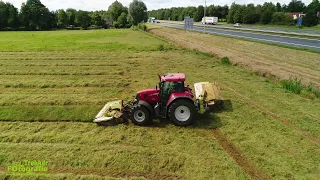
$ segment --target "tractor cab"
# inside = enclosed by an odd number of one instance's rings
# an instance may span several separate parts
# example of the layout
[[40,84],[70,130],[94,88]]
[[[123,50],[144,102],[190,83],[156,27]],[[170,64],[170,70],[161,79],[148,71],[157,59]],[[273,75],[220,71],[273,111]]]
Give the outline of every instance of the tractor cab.
[[166,104],[166,103],[169,99],[172,93],[181,93],[185,92],[184,82],[186,79],[185,75],[181,73],[177,73],[179,74],[170,74],[161,76],[160,79],[159,87],[160,87],[159,95],[162,103]]
[[158,75],[160,80],[159,87],[159,92],[160,102],[154,107],[156,115],[160,117],[165,118],[167,117],[168,109],[168,108],[172,102],[179,98],[188,99],[191,103],[192,101],[193,96],[192,91],[193,90],[185,86],[185,82],[186,78],[185,74],[181,73],[177,73],[173,74],[167,74],[162,76]]

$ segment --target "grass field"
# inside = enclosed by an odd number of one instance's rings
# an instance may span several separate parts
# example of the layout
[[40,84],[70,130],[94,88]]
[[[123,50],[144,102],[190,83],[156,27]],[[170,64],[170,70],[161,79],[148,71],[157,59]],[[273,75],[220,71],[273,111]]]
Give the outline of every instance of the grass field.
[[[317,179],[320,175],[320,101],[289,93],[279,84],[245,69],[220,63],[218,57],[183,48],[147,33],[129,30],[100,30],[91,31],[19,32],[0,33],[0,178],[16,179],[7,175],[7,166],[16,161],[27,160],[49,160],[49,176],[42,179],[80,179],[118,178],[133,179]],[[188,84],[192,85],[197,82],[207,81],[220,83],[224,99],[230,100],[232,104],[227,104],[226,109],[207,115],[199,115],[194,126],[186,128],[175,127],[167,120],[156,120],[151,127],[137,127],[131,124],[112,127],[99,127],[90,122],[106,102],[118,99],[132,100],[138,90],[155,87],[158,81],[156,73],[186,72]],[[166,51],[160,51],[162,44]]]

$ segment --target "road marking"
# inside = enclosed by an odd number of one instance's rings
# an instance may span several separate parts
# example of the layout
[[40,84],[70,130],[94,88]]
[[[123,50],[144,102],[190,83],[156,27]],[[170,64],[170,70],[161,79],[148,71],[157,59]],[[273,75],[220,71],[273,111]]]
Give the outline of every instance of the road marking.
[[[258,38],[249,37],[245,36],[235,35],[223,33],[215,33],[218,34],[223,34],[223,35],[236,37],[250,39],[262,41],[272,42],[274,43],[285,44],[299,46],[308,47],[313,48],[320,49],[320,46],[314,46],[299,44],[286,42],[271,40],[264,39]],[[213,33],[212,31],[211,33]]]

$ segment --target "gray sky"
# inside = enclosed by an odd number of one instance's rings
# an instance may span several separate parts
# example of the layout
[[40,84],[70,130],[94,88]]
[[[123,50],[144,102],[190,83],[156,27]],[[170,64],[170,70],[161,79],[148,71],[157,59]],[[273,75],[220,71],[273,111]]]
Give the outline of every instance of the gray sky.
[[[50,10],[65,9],[70,8],[86,10],[90,11],[97,10],[107,10],[110,4],[116,0],[41,0],[42,3],[47,6]],[[204,0],[143,0],[147,6],[148,10],[158,9],[162,8],[179,7],[193,6],[204,5]],[[281,4],[285,3],[287,4],[292,0],[281,0],[277,1],[271,0],[254,0],[256,1],[250,0],[207,0],[207,5],[213,4],[218,5],[226,5],[224,4],[230,5],[234,2],[241,4],[247,4],[251,3],[258,4],[262,4],[267,1],[267,2],[271,2],[275,3],[280,2]],[[20,8],[22,3],[27,1],[25,0],[1,0],[3,1],[12,3],[16,7]],[[132,0],[117,0],[127,7]],[[313,0],[301,0],[307,5]]]

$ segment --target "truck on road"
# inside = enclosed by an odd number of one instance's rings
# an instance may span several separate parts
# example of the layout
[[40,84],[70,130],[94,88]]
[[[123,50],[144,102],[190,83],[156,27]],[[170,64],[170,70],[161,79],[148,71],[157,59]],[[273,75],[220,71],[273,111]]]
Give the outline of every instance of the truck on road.
[[218,22],[218,17],[205,17],[203,18],[202,19],[202,24],[209,24],[216,25]]

